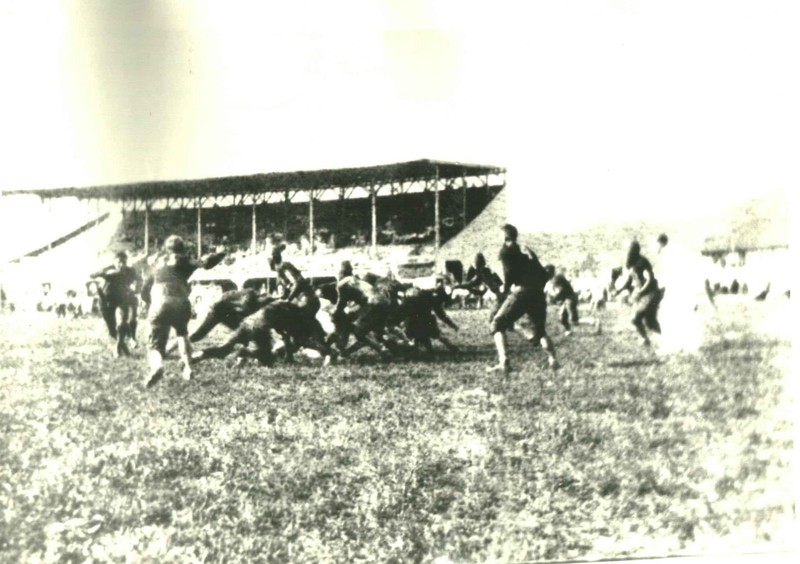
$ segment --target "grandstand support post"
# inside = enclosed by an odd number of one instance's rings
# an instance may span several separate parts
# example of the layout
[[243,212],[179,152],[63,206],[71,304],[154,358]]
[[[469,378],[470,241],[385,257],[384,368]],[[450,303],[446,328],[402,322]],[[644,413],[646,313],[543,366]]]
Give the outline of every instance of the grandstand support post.
[[376,190],[374,185],[370,185],[371,211],[371,251],[373,258],[377,257],[377,221]]
[[338,239],[343,232],[344,217],[345,203],[345,189],[340,187],[339,195],[337,213],[336,240],[334,241],[335,245],[334,248],[341,247],[344,243]]
[[145,204],[144,213],[144,247],[145,257],[149,256],[149,215],[151,204],[149,201]]
[[467,224],[467,183],[466,178],[462,178],[462,229],[466,228]]
[[[46,212],[47,217],[50,218],[52,215],[52,200],[50,199],[45,200]],[[48,251],[52,249],[52,242],[51,237],[48,237]],[[95,218],[98,216],[95,214]],[[95,230],[95,234],[98,232]],[[97,240],[97,235],[95,237]]]
[[437,166],[436,171],[436,176],[434,180],[434,192],[435,234],[435,253],[438,254],[441,242],[440,219],[440,207],[439,184],[439,171]]
[[290,198],[289,191],[285,189],[284,194],[283,219],[283,243],[287,245],[288,239],[288,226],[289,206]]
[[257,250],[257,227],[256,206],[256,202],[254,198],[252,205],[252,253],[255,254]]
[[309,193],[309,237],[310,253],[313,254],[314,250],[314,198],[315,194],[313,189]]
[[197,202],[197,259],[201,258],[202,252],[202,216],[201,212],[202,206],[202,201],[198,199]]

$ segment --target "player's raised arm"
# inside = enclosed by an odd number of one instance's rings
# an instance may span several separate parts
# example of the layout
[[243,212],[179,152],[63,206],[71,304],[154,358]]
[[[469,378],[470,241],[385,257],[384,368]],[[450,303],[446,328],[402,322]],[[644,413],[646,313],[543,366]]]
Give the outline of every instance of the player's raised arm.
[[458,325],[450,318],[446,312],[443,307],[442,301],[435,298],[433,308],[434,314],[443,322],[448,326],[457,332],[459,329]]
[[480,271],[481,281],[488,287],[490,291],[498,297],[502,295],[503,281],[497,273],[496,273],[487,267]]
[[224,251],[206,255],[195,261],[195,266],[198,268],[202,268],[207,270],[211,269],[220,264],[226,255]]
[[90,278],[107,278],[119,273],[118,269],[117,269],[112,265],[110,265],[97,272],[90,274]]

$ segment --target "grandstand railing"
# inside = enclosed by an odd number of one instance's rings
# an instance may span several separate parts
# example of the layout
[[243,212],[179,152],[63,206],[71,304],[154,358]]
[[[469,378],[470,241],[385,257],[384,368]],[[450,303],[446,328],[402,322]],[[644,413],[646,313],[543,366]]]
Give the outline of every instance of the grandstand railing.
[[10,261],[12,263],[18,263],[23,259],[38,256],[69,241],[91,229],[98,226],[109,218],[110,213],[106,212],[98,217],[82,225],[76,229],[36,249],[18,257]]

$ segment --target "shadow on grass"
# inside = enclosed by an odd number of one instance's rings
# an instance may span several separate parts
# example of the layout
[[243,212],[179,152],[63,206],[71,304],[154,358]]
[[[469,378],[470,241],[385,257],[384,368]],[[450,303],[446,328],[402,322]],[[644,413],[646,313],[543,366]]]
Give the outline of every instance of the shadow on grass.
[[613,361],[606,364],[606,366],[614,368],[633,368],[640,367],[655,366],[663,364],[663,361],[659,359],[637,359],[635,360]]
[[361,352],[345,358],[340,358],[337,363],[346,366],[386,366],[407,364],[423,362],[430,365],[443,364],[449,365],[456,364],[472,363],[481,361],[490,362],[492,358],[492,354],[486,350],[464,348],[454,352],[438,349],[430,353],[419,351],[408,351],[383,358],[369,351]]

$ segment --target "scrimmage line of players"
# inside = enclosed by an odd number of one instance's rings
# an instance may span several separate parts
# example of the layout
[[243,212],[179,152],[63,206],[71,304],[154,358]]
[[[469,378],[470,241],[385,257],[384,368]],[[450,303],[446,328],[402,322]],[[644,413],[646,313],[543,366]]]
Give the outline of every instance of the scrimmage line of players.
[[[227,291],[212,305],[197,328],[190,333],[188,327],[192,314],[189,279],[197,268],[211,269],[222,261],[225,253],[216,253],[199,259],[189,258],[187,244],[175,234],[166,239],[161,264],[142,282],[137,270],[127,265],[126,253],[117,253],[114,265],[92,275],[106,282],[100,294],[102,315],[119,356],[129,356],[128,342],[135,343],[138,301],[134,288],[140,287],[150,327],[148,343],[148,370],[144,383],[149,389],[164,377],[163,359],[176,348],[183,366],[183,379],[190,380],[195,362],[235,354],[239,363],[251,357],[264,366],[273,366],[275,358],[273,331],[283,340],[283,354],[288,362],[300,347],[320,352],[325,366],[338,356],[345,357],[366,346],[387,358],[416,346],[430,352],[435,339],[454,352],[458,348],[439,331],[437,318],[454,330],[459,329],[443,308],[451,300],[440,277],[434,289],[425,290],[372,274],[357,276],[348,260],[342,263],[337,282],[315,288],[292,263],[282,260],[281,248],[275,248],[269,262],[286,293],[279,299],[250,289]],[[577,295],[569,282],[550,265],[544,268],[532,250],[518,246],[516,228],[508,223],[502,227],[503,241],[499,256],[503,270],[503,279],[489,268],[480,252],[460,288],[478,293],[487,288],[498,298],[490,316],[490,329],[497,352],[497,362],[486,371],[507,374],[512,370],[507,354],[506,334],[524,316],[531,329],[524,334],[534,347],[543,349],[553,370],[559,367],[554,346],[546,331],[548,293],[551,301],[561,304],[560,320],[567,333],[578,320]],[[647,330],[660,332],[657,315],[661,295],[650,264],[640,253],[639,243],[633,242],[626,261],[628,279],[617,291],[631,290],[636,312],[632,321],[645,344],[649,344]],[[221,323],[233,332],[223,344],[193,351],[192,343],[197,343]],[[178,338],[167,348],[171,330]],[[320,319],[329,320],[324,329]]]

